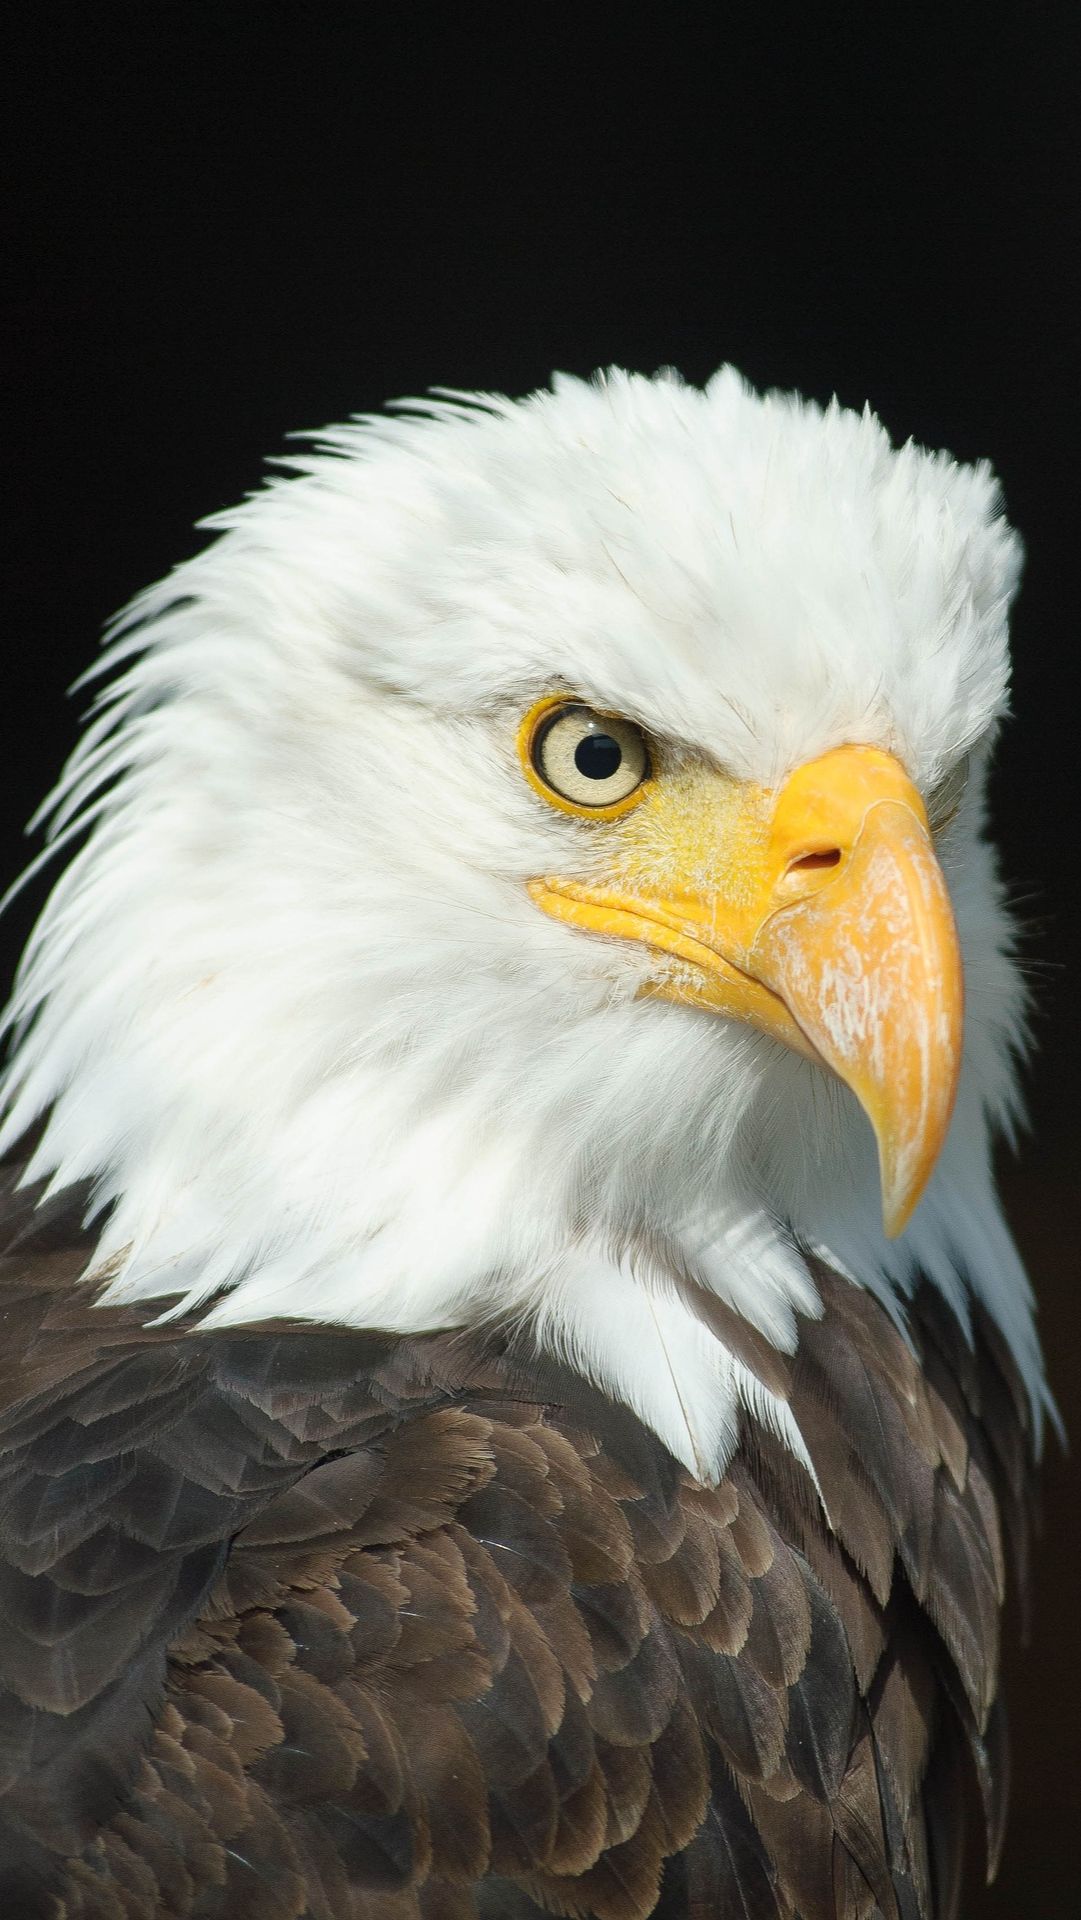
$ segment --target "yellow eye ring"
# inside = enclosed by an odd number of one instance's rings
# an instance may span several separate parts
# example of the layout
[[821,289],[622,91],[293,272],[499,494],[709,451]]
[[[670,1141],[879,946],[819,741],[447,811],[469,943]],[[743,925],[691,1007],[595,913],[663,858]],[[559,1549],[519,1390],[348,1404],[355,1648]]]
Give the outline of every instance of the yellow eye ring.
[[[552,807],[575,818],[591,821],[610,821],[621,817],[637,806],[652,784],[651,757],[642,729],[622,716],[602,712],[566,694],[555,694],[540,699],[523,716],[517,732],[517,748],[523,772],[532,789]],[[561,719],[581,715],[583,723],[582,740],[590,733],[590,722],[610,720],[629,761],[623,777],[633,777],[636,762],[642,769],[632,788],[607,804],[581,801],[556,787],[545,775],[539,760],[542,749]],[[605,781],[598,777],[596,786],[603,788]],[[586,789],[586,778],[581,778],[582,789]],[[606,742],[613,736],[603,733]]]

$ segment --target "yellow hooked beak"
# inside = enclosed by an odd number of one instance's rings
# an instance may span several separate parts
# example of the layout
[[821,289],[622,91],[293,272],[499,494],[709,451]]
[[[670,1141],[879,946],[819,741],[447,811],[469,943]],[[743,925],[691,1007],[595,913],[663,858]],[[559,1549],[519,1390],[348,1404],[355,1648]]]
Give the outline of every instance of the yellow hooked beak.
[[877,749],[849,746],[799,767],[777,792],[740,784],[703,765],[654,782],[634,812],[620,823],[615,885],[598,886],[550,877],[531,883],[532,897],[549,915],[587,931],[647,943],[658,955],[659,967],[643,991],[741,1019],[831,1068],[853,1090],[870,1119],[878,1142],[885,1229],[893,1237],[904,1229],[924,1189],[948,1131],[960,1069],[963,1025],[963,985],[959,946],[947,888],[934,852],[924,803],[897,760]]

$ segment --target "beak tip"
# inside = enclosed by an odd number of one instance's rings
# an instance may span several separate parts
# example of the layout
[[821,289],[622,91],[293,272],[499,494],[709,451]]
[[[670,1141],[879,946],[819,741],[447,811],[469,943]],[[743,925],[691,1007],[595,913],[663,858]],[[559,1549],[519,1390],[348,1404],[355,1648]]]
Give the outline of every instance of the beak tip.
[[891,1240],[897,1240],[908,1227],[926,1187],[931,1168],[926,1167],[921,1178],[900,1180],[890,1177],[890,1171],[885,1165],[880,1168],[881,1176],[882,1212],[883,1227],[886,1237]]
[[892,1241],[898,1239],[906,1229],[925,1188],[931,1169],[927,1158],[923,1158],[922,1165],[914,1164],[913,1157],[899,1152],[892,1129],[882,1126],[881,1121],[874,1126],[877,1141],[882,1223],[886,1238]]
[[927,1128],[914,1140],[902,1136],[900,1142],[885,1116],[880,1113],[871,1118],[877,1141],[883,1228],[887,1239],[897,1240],[908,1227],[930,1184],[946,1138],[953,1103],[952,1098],[937,1116],[938,1123]]
[[904,1206],[891,1206],[884,1202],[883,1207],[883,1227],[886,1238],[892,1241],[900,1237],[908,1224],[912,1210]]

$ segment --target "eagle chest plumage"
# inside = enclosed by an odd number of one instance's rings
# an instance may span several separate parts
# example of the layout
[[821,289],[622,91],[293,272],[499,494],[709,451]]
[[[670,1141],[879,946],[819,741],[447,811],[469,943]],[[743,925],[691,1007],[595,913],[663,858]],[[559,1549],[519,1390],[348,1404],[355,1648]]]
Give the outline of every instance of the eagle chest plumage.
[[[409,1337],[273,1324],[204,1332],[183,1321],[153,1326],[133,1307],[98,1307],[74,1284],[86,1261],[77,1193],[33,1212],[32,1195],[8,1193],[0,1307],[0,1912],[14,1920],[210,1920],[514,1920],[547,1912],[635,1920],[651,1915],[946,1920],[957,1911],[968,1802],[981,1803],[989,1860],[997,1851],[1005,1794],[996,1651],[1006,1558],[1023,1571],[1029,1456],[1027,1401],[997,1336],[979,1315],[971,1341],[927,1288],[914,1302],[910,1346],[869,1294],[820,1268],[824,1317],[803,1322],[795,1357],[771,1356],[772,1384],[794,1408],[820,1487],[751,1416],[721,1484],[700,1487],[646,1428],[586,1386],[470,1336]],[[746,1364],[766,1360],[748,1333]]]

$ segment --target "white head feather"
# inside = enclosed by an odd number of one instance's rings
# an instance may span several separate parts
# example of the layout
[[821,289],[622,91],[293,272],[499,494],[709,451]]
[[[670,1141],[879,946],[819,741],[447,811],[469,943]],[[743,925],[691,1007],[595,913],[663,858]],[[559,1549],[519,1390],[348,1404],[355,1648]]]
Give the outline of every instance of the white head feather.
[[[1038,1402],[1044,1389],[1028,1289],[992,1190],[990,1134],[1009,1114],[1023,1005],[1006,916],[982,830],[985,762],[1008,692],[1007,610],[1021,561],[990,471],[890,441],[874,417],[751,391],[727,368],[699,392],[671,377],[559,381],[525,402],[453,401],[337,428],[288,476],[216,521],[220,539],[134,603],[104,663],[117,670],[50,804],[52,836],[92,826],[51,896],[25,957],[10,1014],[18,1039],[6,1080],[6,1145],[49,1112],[28,1177],[93,1181],[103,1215],[96,1263],[113,1262],[110,1298],[209,1300],[213,1324],[284,1314],[409,1330],[504,1318],[533,1323],[539,1338],[635,1408],[690,1466],[719,1471],[748,1398],[802,1452],[792,1423],[685,1305],[645,1246],[666,1248],[785,1349],[818,1300],[801,1249],[816,1248],[893,1307],[923,1271],[964,1314],[969,1287],[997,1319]],[[954,1122],[931,1186],[898,1243],[883,1238],[873,1137],[852,1096],[820,1069],[732,1022],[636,996],[645,954],[548,921],[525,889],[596,831],[543,806],[520,776],[514,736],[521,711],[559,685],[769,785],[806,759],[853,740],[890,749],[926,793],[968,752],[975,771],[939,850],[954,901],[969,985],[965,1064]]]

